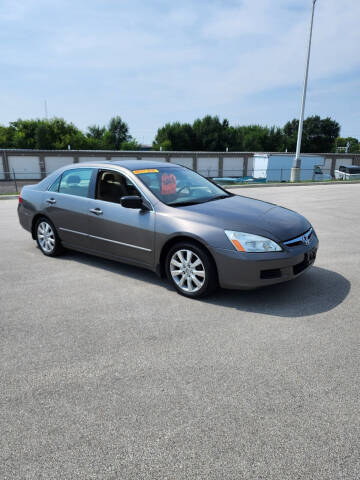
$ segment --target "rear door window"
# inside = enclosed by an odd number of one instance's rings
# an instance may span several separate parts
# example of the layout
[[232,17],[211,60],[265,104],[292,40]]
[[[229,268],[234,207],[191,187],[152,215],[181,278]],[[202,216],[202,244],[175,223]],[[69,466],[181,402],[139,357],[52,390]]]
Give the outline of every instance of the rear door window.
[[61,179],[61,176],[63,175],[59,175],[55,181],[51,186],[49,189],[49,191],[58,192]]
[[89,190],[90,182],[93,170],[92,168],[81,168],[77,169],[72,169],[64,172],[62,176],[58,192],[60,193],[84,197],[89,197]]

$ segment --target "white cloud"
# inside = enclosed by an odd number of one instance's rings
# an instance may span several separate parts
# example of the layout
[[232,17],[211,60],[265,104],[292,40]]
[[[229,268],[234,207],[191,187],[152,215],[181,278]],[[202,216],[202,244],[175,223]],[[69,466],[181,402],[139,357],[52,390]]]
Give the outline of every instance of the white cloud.
[[[234,57],[234,67],[225,74],[222,88],[230,94],[236,91],[246,94],[278,87],[292,85],[298,82],[304,69],[305,56],[311,7],[310,1],[306,12],[297,13],[294,19],[294,12],[286,12],[283,1],[276,4],[270,0],[261,0],[257,2],[246,0],[236,9],[221,12],[215,20],[204,28],[203,33],[207,36],[214,36],[219,40],[229,39],[233,42],[239,42],[240,53]],[[360,2],[349,0],[341,1],[329,0],[318,3],[315,20],[311,65],[311,78],[320,78],[350,71],[360,67],[360,58],[357,53],[360,43],[360,30],[357,25],[360,14]],[[245,49],[241,48],[242,36],[249,36]],[[261,37],[262,33],[267,35],[265,43]]]

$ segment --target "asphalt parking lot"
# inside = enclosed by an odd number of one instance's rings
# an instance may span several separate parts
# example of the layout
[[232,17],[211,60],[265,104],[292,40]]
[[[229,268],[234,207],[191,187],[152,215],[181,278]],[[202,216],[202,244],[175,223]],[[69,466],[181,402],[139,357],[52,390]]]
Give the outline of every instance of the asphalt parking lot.
[[250,292],[220,291],[209,300],[194,301],[181,297],[150,272],[77,253],[69,253],[54,259],[44,257],[29,235],[18,224],[15,200],[0,200],[0,424],[0,479],[167,479],[247,479],[265,480],[298,479],[316,480],[355,479],[360,478],[359,429],[360,184],[236,189],[237,193],[273,202],[300,211],[314,224],[320,240],[320,248],[316,264],[309,272],[290,283]]

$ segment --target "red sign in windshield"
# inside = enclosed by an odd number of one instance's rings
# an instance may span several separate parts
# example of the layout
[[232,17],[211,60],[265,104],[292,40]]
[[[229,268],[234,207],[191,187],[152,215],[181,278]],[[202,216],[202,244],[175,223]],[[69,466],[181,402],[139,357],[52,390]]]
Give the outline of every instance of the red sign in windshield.
[[169,174],[165,173],[161,175],[161,194],[164,195],[169,195],[176,194],[176,176],[173,174]]

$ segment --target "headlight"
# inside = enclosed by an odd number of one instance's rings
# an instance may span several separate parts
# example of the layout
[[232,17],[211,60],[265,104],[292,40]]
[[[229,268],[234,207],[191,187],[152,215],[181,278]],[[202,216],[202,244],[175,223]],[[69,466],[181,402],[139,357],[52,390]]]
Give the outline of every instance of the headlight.
[[225,234],[226,234],[230,241],[237,250],[241,252],[267,252],[282,251],[282,249],[277,243],[270,239],[260,236],[248,233],[232,231],[225,230]]

